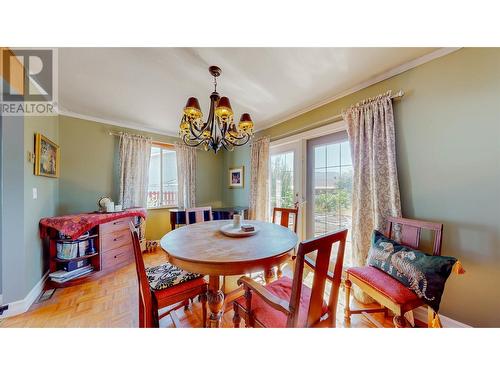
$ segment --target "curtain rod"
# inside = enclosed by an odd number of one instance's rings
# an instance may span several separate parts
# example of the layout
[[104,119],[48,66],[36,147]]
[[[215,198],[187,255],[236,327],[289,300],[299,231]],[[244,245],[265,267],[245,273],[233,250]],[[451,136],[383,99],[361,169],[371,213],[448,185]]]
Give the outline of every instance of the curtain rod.
[[[301,133],[305,131],[311,130],[320,126],[321,126],[341,121],[343,120],[342,114],[338,114],[321,120],[311,124],[306,128],[298,130],[288,132],[275,137],[271,137],[271,141],[275,141],[293,135]],[[405,94],[404,90],[400,90],[389,97],[394,100],[401,99]]]
[[152,137],[144,135],[131,133],[123,132],[108,131],[110,132],[108,134],[112,136],[117,136],[119,137],[125,134],[127,134],[130,136],[142,138],[151,138],[152,140]]
[[[325,121],[332,122],[337,122],[342,120],[343,119],[342,114],[338,114],[336,115],[331,117],[320,121],[314,124],[320,123]],[[398,91],[398,92],[390,96],[390,99],[395,100],[399,99],[403,97],[405,93],[401,90]]]

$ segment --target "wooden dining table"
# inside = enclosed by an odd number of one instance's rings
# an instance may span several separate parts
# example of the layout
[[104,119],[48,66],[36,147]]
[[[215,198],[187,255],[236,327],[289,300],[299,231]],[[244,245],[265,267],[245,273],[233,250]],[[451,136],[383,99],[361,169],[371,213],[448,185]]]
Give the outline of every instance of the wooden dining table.
[[259,231],[252,236],[236,238],[227,236],[220,231],[221,227],[233,222],[230,220],[220,220],[203,222],[184,226],[167,233],[160,241],[162,247],[168,255],[169,262],[178,267],[190,272],[208,275],[209,281],[207,300],[210,312],[209,317],[209,327],[219,327],[223,313],[225,295],[221,289],[220,276],[239,275],[262,271],[267,272],[274,267],[286,262],[290,257],[298,241],[297,235],[289,229],[276,224],[261,221],[245,220],[246,224],[253,224]]

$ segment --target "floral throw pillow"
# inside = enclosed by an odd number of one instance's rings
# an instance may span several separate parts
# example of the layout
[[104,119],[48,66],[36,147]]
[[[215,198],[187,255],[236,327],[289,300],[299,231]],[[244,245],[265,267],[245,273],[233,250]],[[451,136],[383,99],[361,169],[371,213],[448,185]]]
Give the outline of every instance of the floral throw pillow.
[[[438,312],[441,299],[444,289],[446,281],[450,274],[455,264],[459,265],[458,261],[455,257],[429,255],[415,249],[400,244],[393,240],[388,238],[381,233],[375,230],[372,236],[371,246],[368,257],[367,264],[375,267],[383,271],[396,279],[414,292],[428,305],[436,312]],[[460,267],[460,274],[462,270]]]

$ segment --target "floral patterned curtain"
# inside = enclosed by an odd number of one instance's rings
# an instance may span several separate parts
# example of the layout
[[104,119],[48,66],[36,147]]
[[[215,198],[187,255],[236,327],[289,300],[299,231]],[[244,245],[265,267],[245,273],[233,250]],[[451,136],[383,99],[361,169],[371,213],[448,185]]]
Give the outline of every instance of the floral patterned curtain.
[[[347,123],[354,171],[352,201],[352,240],[353,262],[357,267],[365,264],[370,246],[371,236],[374,229],[384,231],[387,217],[392,216],[401,217],[401,208],[395,149],[395,131],[391,92],[364,101],[353,106],[342,114],[344,119]],[[355,292],[355,296],[362,301],[367,300],[359,291]]]
[[249,219],[267,221],[269,217],[269,168],[270,160],[269,151],[270,141],[269,137],[265,137],[253,142],[251,146],[251,156],[250,165],[251,173],[249,207]]
[[147,196],[149,169],[151,146],[151,138],[132,134],[121,133],[119,144],[120,170],[120,193],[119,200],[123,208],[138,207],[146,207],[147,203]]
[[197,151],[196,148],[181,144],[176,144],[175,148],[176,150],[178,185],[178,207],[181,209],[196,207],[195,193],[196,183],[196,155]]

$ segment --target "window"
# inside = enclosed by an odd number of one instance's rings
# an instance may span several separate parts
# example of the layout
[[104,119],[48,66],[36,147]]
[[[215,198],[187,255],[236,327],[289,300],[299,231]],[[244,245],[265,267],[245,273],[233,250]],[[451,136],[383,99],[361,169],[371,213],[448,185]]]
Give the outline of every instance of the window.
[[177,169],[176,154],[173,146],[165,144],[153,143],[151,150],[149,173],[147,207],[152,208],[173,207],[177,206],[177,193],[178,189],[177,178]]

